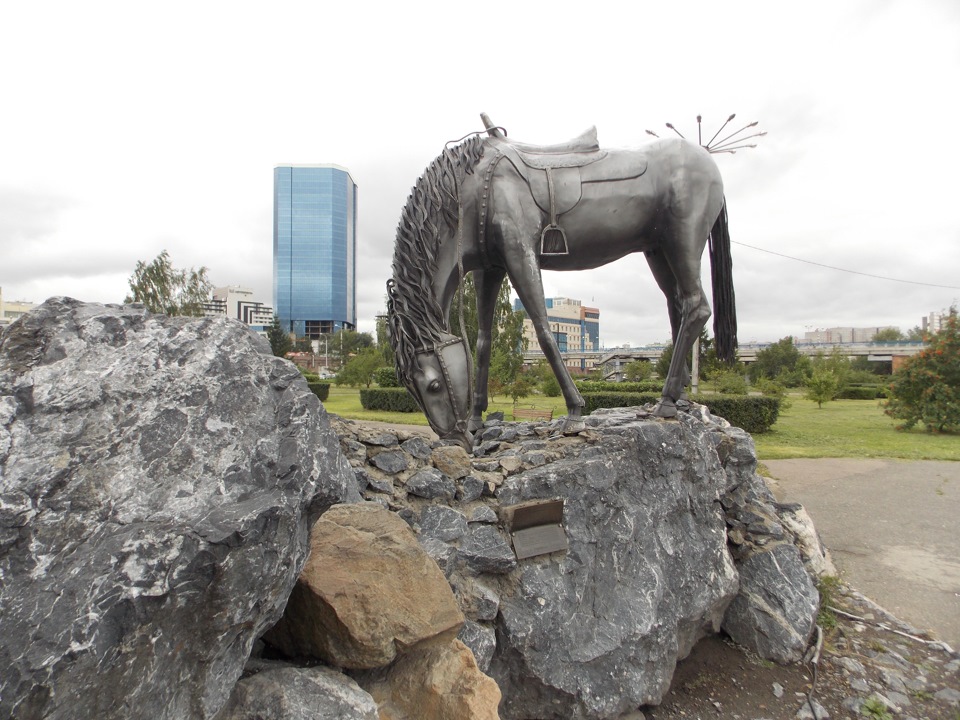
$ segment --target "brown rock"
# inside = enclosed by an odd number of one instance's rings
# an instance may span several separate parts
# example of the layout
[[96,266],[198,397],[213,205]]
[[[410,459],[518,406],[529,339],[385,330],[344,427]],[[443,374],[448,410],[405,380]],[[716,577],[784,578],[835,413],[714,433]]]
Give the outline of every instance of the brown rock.
[[454,638],[465,620],[439,566],[421,548],[409,526],[397,516],[377,505],[334,505],[312,528],[310,555],[279,623],[264,638],[289,656],[311,656],[340,667],[360,670],[387,666],[399,652],[418,643],[434,639],[447,640]]
[[369,674],[358,679],[361,686],[372,695],[379,706],[380,720],[456,720],[469,718],[473,720],[497,720],[501,693],[495,681],[480,671],[472,653],[461,641],[455,639],[451,643],[436,644],[414,649],[402,656],[387,670]]
[[471,458],[461,446],[442,446],[434,449],[431,460],[434,466],[449,477],[455,480],[460,479],[472,473],[473,469]]

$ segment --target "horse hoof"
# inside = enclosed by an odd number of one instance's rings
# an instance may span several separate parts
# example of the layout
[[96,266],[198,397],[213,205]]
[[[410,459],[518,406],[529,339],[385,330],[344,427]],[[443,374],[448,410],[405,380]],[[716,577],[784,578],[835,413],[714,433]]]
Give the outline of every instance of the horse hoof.
[[672,418],[677,416],[677,407],[673,402],[668,403],[661,400],[654,409],[652,416],[664,418]]
[[468,432],[475,434],[477,431],[483,428],[483,422],[480,417],[474,416],[469,419],[467,427]]
[[586,429],[585,422],[579,418],[574,420],[567,418],[560,427],[560,432],[564,435],[574,435]]

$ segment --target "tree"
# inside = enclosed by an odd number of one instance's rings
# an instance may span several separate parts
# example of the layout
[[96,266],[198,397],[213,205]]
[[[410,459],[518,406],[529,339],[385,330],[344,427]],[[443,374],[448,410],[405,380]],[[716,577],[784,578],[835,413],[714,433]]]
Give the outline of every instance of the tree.
[[267,336],[270,343],[273,354],[279,357],[283,357],[292,350],[292,343],[289,335],[281,326],[279,317],[274,315],[273,321],[267,330]]
[[298,337],[293,345],[293,349],[295,352],[312,353],[313,349],[312,341],[306,337]]
[[204,303],[208,302],[213,285],[207,276],[207,268],[180,270],[173,267],[168,253],[165,249],[151,263],[137,262],[135,269],[128,282],[132,294],[125,298],[124,303],[142,303],[152,312],[176,316],[202,316],[204,312]]
[[331,336],[329,340],[328,350],[337,355],[341,363],[347,362],[351,355],[356,355],[362,350],[374,346],[374,337],[369,333],[346,329],[338,331]]
[[391,345],[389,341],[389,333],[386,314],[377,315],[376,322],[376,344],[381,353],[385,365],[391,367],[395,367],[395,356]]
[[888,328],[884,328],[875,333],[870,342],[878,343],[885,342],[896,342],[903,341],[905,338],[899,328],[890,327]]
[[375,371],[382,366],[382,358],[378,349],[372,345],[363,348],[343,365],[337,374],[335,381],[337,385],[348,385],[355,387],[362,385],[369,388],[372,383]]
[[840,386],[839,380],[834,372],[825,367],[817,367],[806,383],[806,392],[805,397],[818,403],[818,408],[822,408],[823,403],[832,400],[835,396]]
[[674,346],[671,341],[663,350],[655,365],[655,369],[657,374],[661,379],[665,380],[668,374],[670,364],[672,360]]
[[801,355],[793,343],[793,338],[788,336],[783,338],[776,342],[757,352],[756,359],[749,367],[750,378],[756,380],[762,377],[775,380],[784,371],[792,371]]
[[905,362],[903,367],[894,373],[890,389],[890,397],[885,407],[885,414],[904,421],[900,429],[908,429],[921,422],[930,431],[960,430],[960,321],[953,306],[940,331],[930,336],[925,349]]
[[653,368],[650,362],[645,360],[636,360],[627,364],[624,371],[624,375],[628,381],[642,381],[648,379],[653,372]]
[[827,371],[833,374],[836,380],[836,387],[832,399],[845,389],[850,382],[853,371],[849,357],[838,347],[834,347],[829,354],[819,351],[811,361],[812,372],[810,378],[803,384],[809,388],[809,380],[819,371]]
[[[511,286],[505,279],[500,286],[494,308],[494,314],[491,331],[491,355],[489,380],[491,389],[495,392],[503,391],[516,380],[523,364],[524,345],[523,328],[524,312],[513,310],[511,299]],[[467,339],[474,353],[474,361],[476,361],[476,346],[479,326],[476,303],[476,290],[472,275],[467,275],[464,279],[459,293],[451,304],[449,319],[450,326],[454,334],[460,335],[460,305],[462,297],[464,323]]]
[[909,330],[905,339],[911,342],[923,342],[925,338],[925,334],[919,325]]
[[[699,338],[699,351],[698,355],[700,375],[702,379],[707,378],[710,374],[719,370],[725,365],[717,359],[713,339],[708,336],[706,329],[702,329]],[[664,349],[660,357],[654,365],[655,370],[660,379],[666,379],[672,359],[674,346],[671,341]]]

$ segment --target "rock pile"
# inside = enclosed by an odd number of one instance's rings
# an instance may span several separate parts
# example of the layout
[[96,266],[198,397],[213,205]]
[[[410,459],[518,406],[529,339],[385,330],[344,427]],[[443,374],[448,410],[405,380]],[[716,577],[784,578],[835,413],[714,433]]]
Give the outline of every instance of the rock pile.
[[[756,472],[751,438],[695,405],[668,422],[635,408],[595,413],[578,436],[555,437],[556,424],[487,422],[475,454],[403,432],[373,430],[327,416],[292,364],[271,356],[267,344],[236,322],[154,316],[135,306],[88,305],[60,297],[47,303],[0,334],[0,717],[292,718],[304,716],[393,720],[454,718],[616,718],[662,699],[678,662],[702,636],[722,628],[763,657],[784,661],[799,658],[810,639],[818,604],[810,575],[825,559],[800,507],[777,505]],[[517,559],[509,519],[519,505],[562,500],[562,549]]]
[[[639,408],[600,412],[587,419],[588,430],[573,437],[555,437],[551,424],[487,422],[475,455],[400,431],[373,430],[348,421],[332,420],[344,451],[356,471],[364,496],[404,518],[446,575],[467,620],[459,635],[504,692],[500,712],[503,718],[613,718],[659,700],[668,687],[674,667],[699,638],[722,627],[760,655],[782,661],[800,659],[813,630],[819,598],[804,564],[824,565],[823,551],[799,507],[778,505],[755,470],[756,460],[750,436],[694,405],[676,421],[658,421]],[[567,551],[516,561],[503,511],[524,501],[563,498]]]

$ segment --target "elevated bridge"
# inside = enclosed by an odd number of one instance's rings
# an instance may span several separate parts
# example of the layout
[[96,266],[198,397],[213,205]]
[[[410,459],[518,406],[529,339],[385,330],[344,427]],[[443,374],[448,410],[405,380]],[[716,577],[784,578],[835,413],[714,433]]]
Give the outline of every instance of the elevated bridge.
[[[632,348],[620,348],[591,351],[562,353],[565,364],[574,374],[586,374],[600,368],[605,377],[619,373],[628,364],[636,360],[644,360],[655,362],[662,356],[666,346],[657,344]],[[906,358],[917,354],[926,347],[924,342],[901,342],[859,343],[795,343],[794,347],[803,355],[815,356],[819,353],[830,355],[835,348],[850,358],[865,357],[872,362],[890,362],[897,358]],[[756,361],[757,353],[776,343],[770,342],[760,343],[745,343],[738,346],[737,359],[747,364]],[[523,364],[532,366],[545,358],[543,352],[538,349],[525,352]]]

